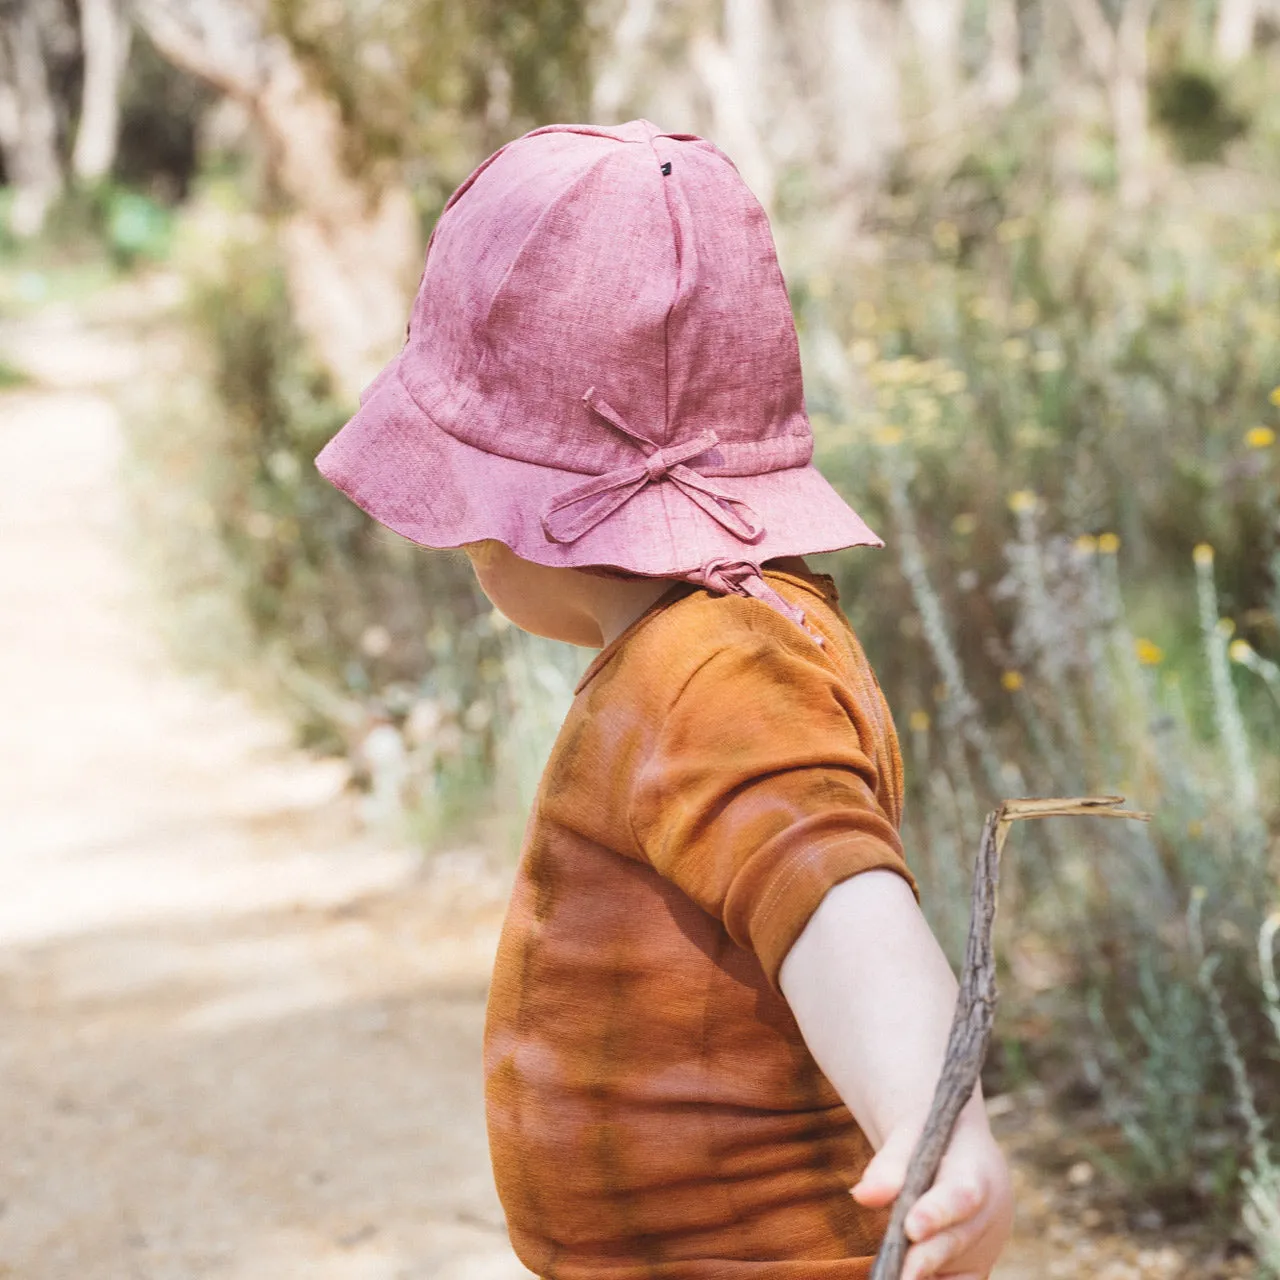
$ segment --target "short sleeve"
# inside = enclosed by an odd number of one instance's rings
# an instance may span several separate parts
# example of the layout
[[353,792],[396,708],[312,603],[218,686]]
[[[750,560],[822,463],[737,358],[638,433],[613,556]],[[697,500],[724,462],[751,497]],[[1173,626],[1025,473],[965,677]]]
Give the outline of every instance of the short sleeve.
[[706,911],[720,919],[734,942],[755,952],[774,987],[783,959],[827,891],[838,882],[870,869],[891,869],[915,887],[895,824],[900,810],[898,751],[892,725],[871,672],[865,686],[844,677],[815,650],[811,657],[764,638],[720,649],[700,665],[680,690],[636,775],[630,802],[630,824],[646,861]]

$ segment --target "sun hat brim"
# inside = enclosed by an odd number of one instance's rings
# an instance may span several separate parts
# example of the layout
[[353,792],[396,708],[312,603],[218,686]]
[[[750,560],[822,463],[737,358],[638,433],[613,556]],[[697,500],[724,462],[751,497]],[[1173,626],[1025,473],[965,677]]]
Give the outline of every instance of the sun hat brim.
[[384,369],[362,398],[360,409],[317,456],[316,465],[323,475],[375,520],[419,545],[443,550],[486,539],[499,540],[523,558],[549,567],[614,567],[647,576],[678,577],[717,559],[761,563],[778,557],[821,553],[854,546],[884,545],[811,463],[750,476],[714,475],[715,484],[730,496],[750,505],[766,533],[755,543],[742,542],[688,499],[672,482],[647,483],[609,517],[572,542],[553,542],[542,528],[542,514],[558,495],[585,477],[481,450],[444,431],[415,401],[399,376],[397,360]]

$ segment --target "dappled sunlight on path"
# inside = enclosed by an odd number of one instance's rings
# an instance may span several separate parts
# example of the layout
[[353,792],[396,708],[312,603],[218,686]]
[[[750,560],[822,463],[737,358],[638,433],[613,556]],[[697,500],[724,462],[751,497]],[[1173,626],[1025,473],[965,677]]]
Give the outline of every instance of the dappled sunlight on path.
[[0,976],[0,1122],[6,1135],[4,1203],[0,1208],[0,1275],[39,1280],[172,1277],[511,1280],[525,1274],[509,1253],[489,1174],[481,1114],[479,1045],[484,985],[507,883],[477,855],[446,858],[425,875],[415,854],[362,835],[343,791],[345,769],[292,750],[286,729],[236,697],[172,670],[148,624],[146,597],[123,550],[120,425],[109,387],[144,371],[143,353],[115,323],[92,328],[70,313],[53,311],[2,335],[8,359],[35,374],[38,383],[0,397],[0,445],[8,461],[0,500]]

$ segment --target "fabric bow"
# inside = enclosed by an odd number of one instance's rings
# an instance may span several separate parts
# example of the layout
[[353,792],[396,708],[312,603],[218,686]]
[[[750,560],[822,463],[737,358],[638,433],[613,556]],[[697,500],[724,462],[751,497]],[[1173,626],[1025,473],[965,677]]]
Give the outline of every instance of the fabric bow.
[[[582,402],[648,453],[643,460],[594,476],[559,493],[543,513],[542,523],[546,536],[555,542],[572,542],[592,530],[648,484],[668,480],[742,542],[755,543],[767,531],[749,505],[727,493],[684,464],[716,445],[719,437],[713,430],[705,430],[686,441],[662,448],[628,424],[591,387],[583,395]],[[593,498],[598,500],[574,514],[570,509]]]

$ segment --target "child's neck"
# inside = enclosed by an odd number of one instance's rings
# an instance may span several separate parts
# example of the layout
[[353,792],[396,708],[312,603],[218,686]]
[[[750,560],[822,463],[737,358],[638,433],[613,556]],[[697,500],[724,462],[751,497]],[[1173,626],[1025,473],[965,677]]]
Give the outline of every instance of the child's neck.
[[[601,589],[590,591],[590,610],[599,625],[603,646],[610,644],[667,592],[676,580],[670,579],[649,579],[615,580],[592,577],[592,582]],[[766,567],[792,573],[807,574],[811,572],[802,557],[778,557],[765,563]]]

